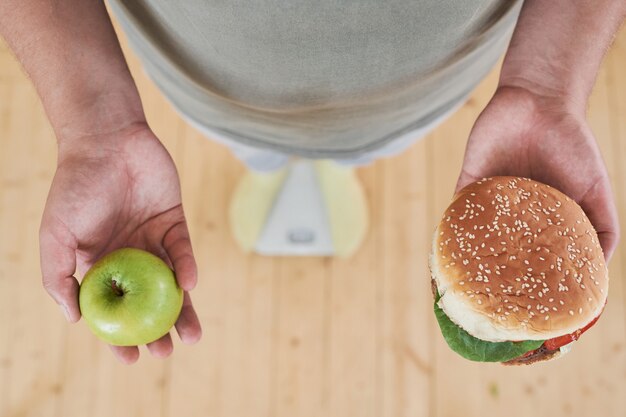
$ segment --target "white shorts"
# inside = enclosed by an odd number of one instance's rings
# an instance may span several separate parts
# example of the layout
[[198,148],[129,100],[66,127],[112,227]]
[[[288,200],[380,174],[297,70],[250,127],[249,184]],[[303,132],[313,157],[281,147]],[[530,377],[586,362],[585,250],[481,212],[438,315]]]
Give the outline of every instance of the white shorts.
[[[289,161],[292,156],[279,152],[255,147],[240,143],[236,141],[195,122],[179,112],[183,118],[193,127],[209,139],[229,147],[233,154],[251,170],[261,172],[270,172],[283,168]],[[403,152],[420,139],[424,137],[459,109],[467,100],[469,96],[466,96],[445,113],[438,117],[428,124],[406,133],[379,148],[354,158],[346,159],[337,159],[336,162],[348,166],[360,166],[369,164],[378,159],[392,157]]]

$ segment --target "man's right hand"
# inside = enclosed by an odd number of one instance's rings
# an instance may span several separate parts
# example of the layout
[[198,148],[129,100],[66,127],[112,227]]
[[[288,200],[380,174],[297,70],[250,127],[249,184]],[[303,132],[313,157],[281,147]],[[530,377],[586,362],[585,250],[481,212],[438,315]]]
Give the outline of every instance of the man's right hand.
[[[61,307],[68,321],[77,322],[81,315],[78,302],[79,283],[76,277],[83,274],[102,256],[120,247],[134,247],[149,251],[160,257],[174,269],[179,285],[185,292],[183,308],[175,326],[181,340],[185,343],[194,343],[201,338],[201,328],[188,293],[196,285],[197,271],[181,200],[179,180],[173,161],[165,148],[144,123],[130,125],[116,132],[76,138],[60,147],[57,169],[47,201],[40,230],[41,263],[44,287]],[[148,345],[149,352],[158,357],[168,356],[173,348],[171,336],[168,334]],[[134,363],[139,357],[138,347],[111,347],[122,363]]]
[[[41,262],[44,286],[62,308],[71,323],[80,319],[77,276],[85,273],[98,258],[120,247],[136,247],[153,253],[165,260],[175,271],[179,285],[185,292],[183,308],[175,326],[182,341],[190,344],[201,338],[201,329],[188,293],[196,284],[197,272],[182,206],[178,176],[171,157],[146,125],[139,95],[127,66],[104,3],[100,1],[59,0],[52,2],[36,0],[0,0],[0,31],[35,86],[59,142],[58,166],[45,209],[40,231]],[[172,350],[172,341],[169,334],[147,346],[155,356],[167,356]],[[138,347],[116,347],[112,349],[123,362],[132,363],[139,357]]]

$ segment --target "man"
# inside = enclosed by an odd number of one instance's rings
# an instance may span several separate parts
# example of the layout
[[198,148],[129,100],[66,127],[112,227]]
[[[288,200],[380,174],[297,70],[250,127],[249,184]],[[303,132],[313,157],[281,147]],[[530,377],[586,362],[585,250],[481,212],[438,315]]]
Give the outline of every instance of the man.
[[[606,170],[585,118],[585,108],[601,59],[626,14],[626,0],[532,1],[462,0],[322,1],[188,2],[111,0],[110,4],[145,67],[167,97],[188,120],[228,144],[255,171],[271,171],[283,167],[290,155],[331,158],[349,164],[372,160],[405,147],[457,107],[496,61],[515,27],[495,95],[477,121],[470,136],[457,189],[483,176],[514,175],[530,177],[559,188],[580,203],[597,229],[607,258],[612,255],[618,240],[618,222]],[[43,284],[72,323],[80,319],[75,271],[85,271],[99,256],[121,246],[142,247],[170,261],[185,292],[185,305],[175,328],[184,342],[194,343],[202,333],[188,294],[195,284],[197,272],[181,201],[178,176],[170,156],[147,126],[139,98],[102,1],[3,0],[0,4],[0,30],[33,81],[58,139],[58,165],[42,220],[40,238]],[[173,348],[170,335],[147,345],[152,355],[167,356]],[[138,358],[138,347],[115,348],[114,352],[127,364]]]

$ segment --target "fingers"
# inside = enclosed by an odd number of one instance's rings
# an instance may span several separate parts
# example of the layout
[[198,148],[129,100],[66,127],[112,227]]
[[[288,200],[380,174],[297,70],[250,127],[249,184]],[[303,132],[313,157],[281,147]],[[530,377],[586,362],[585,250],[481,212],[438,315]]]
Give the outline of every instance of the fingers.
[[179,286],[186,291],[192,290],[195,286],[197,282],[197,268],[192,248],[186,221],[182,220],[169,229],[164,236],[162,245],[172,263]]
[[598,235],[601,247],[602,246],[606,261],[608,263],[612,257],[619,242],[619,233],[613,232],[599,232]]
[[469,136],[464,155],[462,169],[455,188],[455,194],[468,185],[485,177],[491,176],[494,172],[498,171],[498,160],[492,157],[496,152],[491,141],[481,140],[481,138],[490,137],[494,134],[490,132],[485,132],[483,119],[481,115],[475,124]]
[[155,341],[148,344],[147,347],[150,353],[154,356],[158,358],[166,358],[171,354],[173,350],[173,346],[172,339],[168,332],[166,335]]
[[130,365],[134,363],[138,360],[139,356],[139,351],[138,347],[134,346],[110,346],[111,350],[115,355],[123,364]]
[[586,213],[597,232],[607,263],[608,263],[616,248],[619,241],[620,231],[618,216],[611,189],[608,177],[604,177],[588,190],[579,203]]
[[457,181],[457,183],[455,189],[455,194],[457,193],[466,186],[472,183],[481,179],[481,177],[477,177],[468,173],[465,169],[463,169]]
[[78,300],[79,288],[79,283],[73,275],[76,268],[76,255],[71,236],[63,231],[54,232],[42,226],[40,233],[40,256],[43,286],[50,295],[60,306],[67,320],[72,323],[78,321],[81,316]]
[[193,344],[200,340],[202,335],[202,331],[199,320],[192,304],[189,294],[185,291],[182,310],[175,325],[177,332],[182,342],[186,344]]
[[[152,355],[158,358],[165,358],[171,355],[173,351],[173,342],[169,333],[159,339],[153,342],[147,344],[147,348]],[[114,354],[123,364],[130,365],[135,363],[138,359],[140,355],[139,348],[136,346],[110,346],[111,350]]]
[[[185,292],[181,313],[175,325],[178,334],[182,342],[186,344],[193,344],[200,340],[202,333],[201,327],[196,313],[193,307],[189,294]],[[147,347],[151,354],[158,358],[166,358],[173,352],[173,342],[169,333],[157,340],[148,344]],[[129,365],[135,363],[139,357],[139,349],[135,346],[110,346],[111,350],[122,363]]]

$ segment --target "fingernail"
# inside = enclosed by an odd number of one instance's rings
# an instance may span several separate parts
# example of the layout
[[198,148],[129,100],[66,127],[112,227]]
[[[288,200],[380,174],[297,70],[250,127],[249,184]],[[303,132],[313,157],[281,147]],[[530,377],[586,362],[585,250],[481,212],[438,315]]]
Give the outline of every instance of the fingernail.
[[65,306],[63,305],[59,305],[59,306],[65,317],[68,322],[70,322],[70,316],[69,312]]

